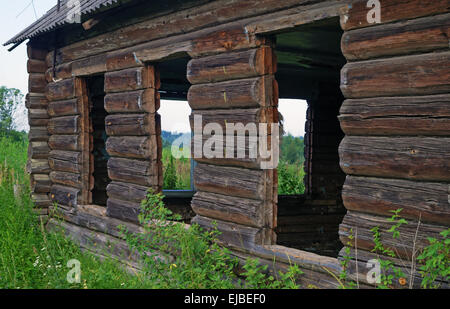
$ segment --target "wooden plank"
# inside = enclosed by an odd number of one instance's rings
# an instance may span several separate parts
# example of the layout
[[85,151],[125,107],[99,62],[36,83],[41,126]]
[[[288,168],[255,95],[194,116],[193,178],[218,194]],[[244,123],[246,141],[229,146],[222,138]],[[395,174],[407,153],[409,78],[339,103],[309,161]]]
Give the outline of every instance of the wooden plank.
[[[109,183],[107,187],[107,193],[109,198],[133,202],[136,203],[141,203],[142,200],[146,199],[148,189],[151,187],[147,186],[144,186],[133,184],[121,182],[114,181]],[[159,188],[155,185],[152,189],[156,190]]]
[[47,66],[45,61],[41,60],[29,59],[27,63],[27,72],[30,73],[45,73],[47,69]]
[[390,97],[350,100],[346,100],[342,105],[339,118],[341,125],[343,131],[348,135],[409,135],[450,136],[450,110],[448,107],[450,103],[450,96],[446,94],[442,95],[415,97]]
[[399,209],[404,209],[401,213],[402,217],[409,219],[418,220],[420,216],[422,222],[435,223],[442,225],[448,225],[450,222],[450,204],[448,203],[449,187],[448,183],[424,182],[418,182],[405,180],[348,176],[343,187],[342,196],[345,207],[349,210],[378,215],[390,216],[392,211]]
[[411,260],[412,251],[414,247],[419,252],[429,244],[428,237],[439,239],[443,238],[438,234],[449,227],[432,224],[421,223],[417,233],[418,221],[410,221],[406,224],[401,225],[398,229],[400,236],[398,239],[394,239],[391,232],[388,231],[394,224],[388,220],[390,218],[353,212],[348,212],[345,216],[343,221],[340,226],[339,233],[341,241],[346,244],[349,242],[354,246],[355,240],[350,241],[349,237],[352,229],[357,242],[357,247],[363,250],[370,251],[374,248],[373,233],[371,229],[379,226],[380,238],[381,243],[387,248],[393,249],[397,256]]
[[48,84],[46,94],[49,101],[57,101],[69,99],[76,97],[75,90],[75,83],[74,79],[67,79],[63,80],[51,83]]
[[150,159],[154,160],[158,159],[158,152],[156,140],[156,136],[155,135],[151,136],[146,136],[138,137],[134,136],[116,137],[108,137],[106,144],[106,149],[111,156],[125,157],[129,158],[146,159]]
[[29,141],[48,141],[49,137],[48,131],[46,126],[42,127],[32,126],[28,134]]
[[353,175],[382,177],[399,178],[429,181],[450,181],[450,138],[412,137],[384,137],[346,136],[339,147],[340,161],[341,167],[346,174]]
[[264,171],[260,170],[252,170],[240,168],[209,165],[199,163],[194,170],[194,178],[195,186],[198,191],[203,191],[238,197],[262,200],[266,197],[266,191],[265,180],[266,175]]
[[51,134],[78,134],[80,131],[80,116],[76,115],[77,116],[71,116],[55,117],[50,119],[48,125],[48,132]]
[[109,136],[132,136],[153,135],[157,134],[155,114],[124,114],[110,115],[105,118],[106,130],[106,134]]
[[410,20],[403,22],[382,25],[345,32],[342,39],[342,51],[347,60],[351,61],[416,53],[424,53],[439,50],[448,50],[448,38],[450,35],[450,13],[436,16]]
[[[253,108],[251,109],[240,109],[218,110],[194,110],[189,118],[190,121],[191,131],[197,134],[202,134],[205,125],[209,123],[214,123],[219,125],[222,129],[224,133],[226,132],[227,124],[241,124],[245,126],[254,122],[258,127],[260,123],[279,123],[277,108]],[[201,116],[202,121],[201,125],[194,126],[194,116]],[[248,132],[235,131],[235,135],[248,135]],[[270,126],[268,130],[270,133]]]
[[41,93],[28,93],[25,98],[25,104],[26,108],[38,110],[47,109],[48,103],[45,94]]
[[158,165],[156,161],[150,161],[134,160],[122,158],[110,158],[108,161],[108,175],[111,180],[115,181],[131,183],[140,185],[145,186],[153,186],[158,184]]
[[[29,119],[48,119],[49,117],[48,112],[47,114],[47,109],[41,108],[37,109],[31,108],[28,111],[28,115]],[[38,124],[34,125],[37,126],[37,125]]]
[[58,65],[53,68],[53,66],[47,70],[45,72],[46,79],[48,83],[54,82],[65,79],[69,79],[72,78],[72,62],[68,62],[70,63],[66,63],[59,65]]
[[42,194],[32,193],[31,195],[31,199],[34,204],[35,207],[38,208],[46,208],[51,205],[51,202],[47,194]]
[[81,151],[80,136],[78,135],[51,135],[48,143],[51,149],[54,150],[79,151]]
[[187,79],[193,84],[209,83],[230,80],[248,78],[269,74],[274,74],[276,70],[276,59],[271,47],[263,47],[258,49],[252,49],[244,51],[217,55],[191,60],[188,65],[187,72]]
[[[447,65],[450,61],[450,52],[443,52],[427,54],[399,57],[395,58],[352,63],[345,65],[341,72],[341,90],[346,98],[362,98],[388,96],[398,96],[421,95],[448,93],[450,90],[450,67]],[[389,85],[389,87],[384,87],[381,85]]]
[[[309,1],[306,0],[286,0],[282,2],[275,0],[241,1],[227,0],[226,2],[216,3],[212,2],[196,7],[166,15],[125,27],[82,41],[71,44],[60,49],[63,62],[67,62],[77,59],[79,59],[109,51],[136,45],[140,43],[154,40],[171,36],[195,31],[222,23],[230,22],[236,19],[256,16],[260,18],[261,14],[272,12],[296,5],[300,5]],[[250,43],[244,32],[243,40],[246,48]],[[219,45],[226,50],[222,42],[218,42],[214,45]],[[199,50],[207,50],[206,46],[202,46]],[[241,43],[230,41],[230,45]],[[225,41],[229,41],[228,37]]]
[[158,88],[158,85],[156,85],[155,72],[153,66],[148,66],[146,67],[141,67],[122,70],[121,71],[109,72],[105,74],[105,92],[119,92],[135,90],[147,88]]
[[41,60],[45,60],[48,52],[47,51],[47,50],[34,47],[33,47],[29,44],[27,44],[27,55],[29,59]]
[[28,91],[34,93],[45,93],[47,84],[44,73],[31,73],[29,74],[28,83]]
[[159,94],[153,87],[148,89],[135,91],[122,93],[113,93],[105,95],[105,110],[109,113],[125,113],[142,112],[155,113],[159,108]]
[[50,192],[50,189],[52,184],[48,174],[32,174],[30,177],[31,191],[35,193],[46,193]]
[[52,170],[57,171],[76,173],[81,173],[81,166],[82,160],[80,152],[69,151],[53,150],[50,153],[48,162]]
[[[412,19],[425,16],[435,15],[441,13],[446,13],[450,11],[450,8],[447,0],[407,0],[403,1],[393,0],[384,0],[380,2],[381,6],[380,10],[382,23],[388,23],[396,21]],[[377,25],[375,24],[370,24],[367,18],[368,13],[372,8],[367,6],[367,0],[361,0],[348,5],[348,9],[341,19],[341,25],[344,30],[359,28]]]
[[236,224],[215,219],[211,219],[197,215],[192,221],[192,224],[197,224],[201,227],[207,230],[212,230],[216,227],[221,233],[218,237],[220,242],[227,247],[244,248],[252,247],[256,245],[269,244],[272,242],[271,234],[269,230],[262,229]]
[[272,75],[257,78],[245,79],[208,84],[194,85],[190,87],[188,95],[188,100],[192,109],[197,109],[201,110],[210,109],[219,109],[238,108],[271,107],[277,104],[274,99],[274,80]]
[[73,115],[81,114],[81,110],[80,101],[79,99],[69,99],[71,100],[60,101],[50,102],[48,105],[48,114],[52,117],[57,117]]
[[109,198],[107,202],[107,216],[113,218],[135,223],[139,223],[138,216],[141,210],[141,206],[140,203],[135,203]]
[[191,205],[195,213],[201,216],[231,222],[248,226],[259,227],[264,227],[265,223],[263,214],[264,206],[264,202],[262,201],[255,200],[222,195],[213,193],[203,192],[197,192],[192,200]]
[[35,141],[29,143],[28,152],[28,157],[31,159],[47,159],[50,150],[48,145],[46,141]]
[[[102,73],[107,71],[106,62],[106,54],[102,54],[90,57],[73,61],[72,64],[72,76],[87,76],[95,74]],[[108,70],[111,71],[113,70]]]
[[48,174],[50,171],[49,163],[47,159],[29,159],[28,163],[27,164],[27,169],[28,173],[35,174]]
[[79,173],[73,173],[56,171],[52,171],[50,174],[50,178],[53,183],[76,188],[81,189],[82,186],[81,177]]

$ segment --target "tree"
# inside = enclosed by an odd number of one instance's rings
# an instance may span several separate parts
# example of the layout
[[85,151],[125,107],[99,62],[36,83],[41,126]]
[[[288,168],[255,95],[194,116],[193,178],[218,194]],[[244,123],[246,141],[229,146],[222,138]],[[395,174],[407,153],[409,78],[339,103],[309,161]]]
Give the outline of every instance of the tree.
[[0,134],[5,135],[10,135],[15,128],[14,120],[14,116],[20,103],[22,102],[23,95],[21,94],[20,90],[13,88],[8,88],[4,86],[0,86]]

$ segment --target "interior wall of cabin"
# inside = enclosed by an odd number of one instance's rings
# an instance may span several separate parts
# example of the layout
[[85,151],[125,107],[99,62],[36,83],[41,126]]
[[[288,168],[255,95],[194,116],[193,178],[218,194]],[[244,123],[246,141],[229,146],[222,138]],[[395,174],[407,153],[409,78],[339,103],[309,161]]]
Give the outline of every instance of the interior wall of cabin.
[[[276,53],[278,61],[277,79],[280,99],[297,99],[306,100],[308,104],[305,127],[304,148],[305,193],[301,195],[278,195],[278,213],[277,244],[329,256],[337,256],[342,246],[338,234],[339,226],[346,212],[342,202],[341,194],[345,176],[339,165],[338,147],[344,135],[338,121],[339,110],[344,99],[340,90],[340,71],[345,62],[340,46],[342,32],[338,19],[328,19],[298,28],[294,31],[276,35]],[[299,115],[299,125],[302,125],[300,121],[304,115]]]

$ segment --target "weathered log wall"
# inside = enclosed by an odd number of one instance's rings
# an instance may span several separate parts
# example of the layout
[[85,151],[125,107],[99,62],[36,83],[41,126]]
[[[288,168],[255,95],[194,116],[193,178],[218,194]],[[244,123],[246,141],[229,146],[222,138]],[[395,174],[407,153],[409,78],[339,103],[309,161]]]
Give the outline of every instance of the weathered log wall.
[[[352,260],[349,270],[355,280],[357,271],[356,265],[360,263],[359,278],[362,282],[366,281],[364,262],[377,256],[369,252],[374,248],[372,227],[380,226],[382,244],[396,252],[400,258],[410,262],[414,249],[419,250],[428,244],[427,237],[439,238],[439,232],[450,226],[448,192],[450,182],[449,133],[450,113],[448,92],[450,88],[449,51],[449,5],[444,1],[409,1],[381,1],[381,24],[368,24],[366,17],[367,9],[364,0],[354,4],[343,20],[343,27],[346,31],[342,39],[342,51],[349,62],[341,71],[341,88],[346,100],[341,109],[340,121],[342,129],[346,135],[339,148],[340,164],[347,176],[342,195],[345,207],[349,210],[340,227],[340,236],[343,243],[358,248],[351,251]],[[387,232],[392,225],[388,220],[393,211],[402,208],[401,215],[410,222],[400,228],[401,237],[393,240],[392,233]],[[419,287],[420,279],[415,275],[414,286]],[[393,261],[399,265],[405,262]],[[355,240],[350,241],[351,233]],[[357,253],[360,259],[355,261]]]
[[[232,131],[236,137],[232,158],[225,158],[226,146],[223,147],[222,158],[210,158],[205,154],[200,158],[195,157],[198,163],[194,172],[194,180],[197,191],[192,201],[192,207],[197,215],[192,221],[208,229],[214,220],[219,221],[219,230],[224,231],[232,229],[234,233],[222,233],[222,241],[239,248],[256,245],[271,244],[275,242],[274,228],[276,224],[277,177],[274,169],[265,170],[261,168],[261,156],[250,157],[248,131]],[[278,122],[278,114],[276,108],[278,102],[277,87],[273,74],[276,70],[276,61],[270,41],[261,40],[256,48],[251,44],[240,46],[247,49],[242,51],[221,53],[191,60],[188,65],[187,76],[192,85],[188,94],[188,100],[192,109],[191,122],[192,131],[197,133],[213,122],[225,135],[227,125],[255,123],[257,128],[262,123],[269,124]],[[197,148],[204,149],[218,131],[198,141],[194,139],[193,155]],[[244,157],[236,157],[240,149],[246,152]],[[195,123],[196,116],[202,116],[202,124]],[[211,40],[219,40],[221,36],[220,32],[215,39],[211,36]],[[225,143],[225,139],[219,138],[216,143]],[[197,46],[199,52],[203,50],[199,42]],[[239,146],[240,142],[245,143],[246,147]]]
[[[349,228],[356,227],[361,243],[365,244],[360,251],[369,257],[368,224],[379,217],[386,218],[390,210],[403,207],[406,218],[417,219],[418,212],[430,227],[428,235],[435,235],[435,227],[449,225],[445,189],[448,184],[448,163],[441,157],[438,169],[431,153],[436,150],[444,153],[448,132],[448,99],[445,94],[449,91],[447,1],[390,0],[382,1],[382,25],[367,24],[367,1],[319,1],[279,0],[247,1],[222,0],[129,26],[58,48],[57,54],[37,49],[29,49],[30,92],[27,99],[30,127],[30,168],[36,205],[47,207],[50,203],[47,193],[71,215],[66,218],[68,231],[82,241],[94,228],[91,221],[102,227],[136,219],[140,200],[148,187],[161,188],[161,167],[156,164],[160,155],[161,142],[158,138],[158,77],[146,63],[188,52],[194,59],[189,65],[188,76],[193,85],[188,98],[194,114],[202,114],[206,123],[216,121],[221,123],[239,118],[244,122],[278,122],[274,108],[277,89],[272,77],[277,68],[272,59],[272,43],[259,35],[290,28],[337,14],[341,8],[342,28],[346,30],[342,42],[342,50],[350,63],[342,71],[342,91],[347,99],[341,110],[341,128],[347,136],[340,148],[341,166],[348,175],[344,189],[344,204],[350,211],[340,229],[341,237],[345,243]],[[241,160],[222,161],[206,159],[199,161],[199,172],[195,177],[199,190],[192,203],[198,215],[194,221],[208,228],[216,219],[223,234],[223,241],[235,250],[239,257],[258,256],[270,261],[274,254],[279,258],[283,251],[272,247],[262,249],[261,244],[274,244],[273,230],[277,225],[276,171],[258,169],[258,162]],[[88,203],[90,190],[89,149],[89,127],[86,123],[87,99],[82,77],[105,72],[106,89],[105,108],[110,115],[105,126],[109,136],[108,150],[112,156],[109,163],[108,208],[102,215],[86,220],[79,205]],[[305,253],[291,252],[305,262],[301,269],[308,268],[308,277],[321,278],[317,286],[332,287],[331,278],[321,267],[325,264],[338,271],[336,259],[303,258]],[[103,229],[99,241],[115,235],[113,229]],[[365,156],[359,155],[352,147],[360,145],[362,139]],[[374,171],[371,161],[386,169]],[[394,165],[396,158],[403,164],[399,168]],[[401,149],[391,149],[398,142],[402,144]],[[381,154],[377,154],[380,143],[384,145]],[[351,165],[354,157],[362,164]],[[227,175],[229,182],[217,176]]]
[[160,128],[160,117],[156,112],[159,107],[159,76],[153,65],[142,65],[137,67],[105,73],[105,80],[105,108],[109,115],[105,118],[106,132],[108,136],[105,148],[111,157],[108,162],[108,175],[112,181],[107,188],[108,199],[107,204],[107,215],[114,218],[137,223],[140,209],[140,202],[144,199],[149,188],[159,192],[162,188],[162,167],[161,163],[162,147]]
[[50,168],[48,160],[50,150],[48,146],[49,136],[47,126],[49,119],[47,111],[48,101],[45,95],[45,88],[47,83],[45,77],[46,66],[45,59],[47,55],[46,50],[35,48],[28,44],[27,50],[29,61],[28,59],[27,70],[29,74],[29,92],[26,97],[25,104],[28,111],[28,119],[30,127],[29,136],[29,142],[27,170],[30,174],[30,178],[32,199],[36,207],[41,209],[37,212],[46,220],[48,213],[48,208],[51,204],[48,194],[51,187],[50,172]]

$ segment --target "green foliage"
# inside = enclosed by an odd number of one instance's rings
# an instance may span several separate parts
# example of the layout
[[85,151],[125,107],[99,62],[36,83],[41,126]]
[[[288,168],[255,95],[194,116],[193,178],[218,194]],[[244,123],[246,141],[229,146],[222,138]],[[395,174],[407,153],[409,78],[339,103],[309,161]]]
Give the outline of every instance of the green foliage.
[[1,86],[0,89],[0,135],[9,135],[14,129],[14,115],[16,111],[18,106],[22,101],[23,96],[19,90],[14,88],[6,88],[5,86]]
[[436,279],[440,277],[447,281],[450,281],[450,241],[449,236],[450,232],[450,228],[441,232],[440,235],[444,238],[440,241],[434,238],[428,238],[429,244],[417,258],[417,259],[424,264],[420,267],[420,272],[423,278],[421,285],[424,288],[439,288],[439,284],[436,283]]
[[282,136],[280,146],[280,160],[289,164],[293,164],[300,165],[304,163],[304,141],[303,137],[295,137],[290,134]]
[[293,266],[285,273],[280,273],[280,277],[276,279],[266,273],[267,266],[260,266],[256,260],[250,258],[243,267],[245,271],[241,274],[245,280],[241,281],[233,271],[238,265],[238,259],[233,257],[230,250],[219,245],[218,238],[220,234],[216,228],[210,231],[203,230],[195,223],[188,228],[180,222],[180,217],[174,214],[164,206],[162,193],[155,194],[150,189],[146,200],[142,202],[142,210],[139,216],[140,222],[144,228],[144,232],[139,234],[128,232],[125,227],[121,226],[121,232],[131,249],[138,252],[142,259],[144,276],[154,283],[155,288],[217,289],[226,288],[297,288],[296,279],[301,272],[298,267]]
[[175,159],[172,155],[170,146],[163,149],[162,163],[163,165],[163,190],[191,190],[191,182],[190,184],[191,174],[190,167],[191,163],[190,159],[183,157],[179,159]]
[[[137,288],[149,287],[148,283],[126,272],[121,264],[109,257],[101,261],[91,254],[81,252],[79,246],[66,237],[62,231],[56,231],[48,232],[32,210],[33,204],[30,198],[29,181],[29,176],[24,172],[27,159],[27,141],[17,141],[10,137],[0,137],[0,288],[9,288],[13,289],[26,288]],[[81,264],[81,284],[69,284],[66,279],[68,271],[67,262],[72,259],[78,259]]]
[[283,195],[299,195],[303,194],[305,190],[304,179],[305,174],[302,165],[290,165],[285,162],[281,162],[278,166],[278,194]]

